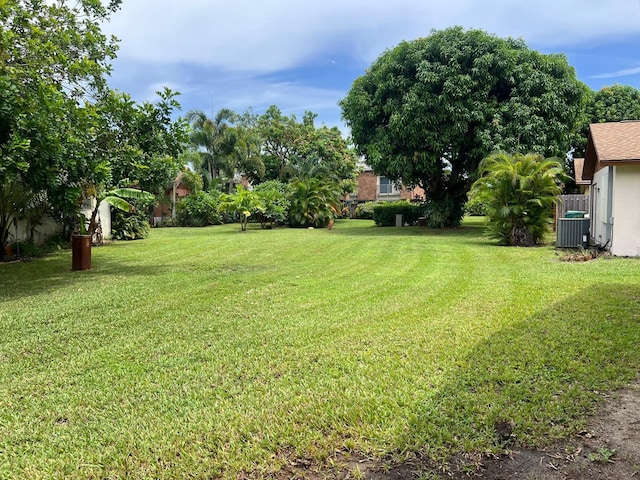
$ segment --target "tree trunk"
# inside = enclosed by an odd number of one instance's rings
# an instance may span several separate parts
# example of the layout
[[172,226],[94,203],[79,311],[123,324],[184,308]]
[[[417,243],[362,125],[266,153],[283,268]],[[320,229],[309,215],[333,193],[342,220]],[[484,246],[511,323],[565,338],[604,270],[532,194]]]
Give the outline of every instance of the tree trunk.
[[535,242],[527,227],[525,226],[515,226],[512,231],[511,236],[511,245],[514,246],[530,247],[535,246]]

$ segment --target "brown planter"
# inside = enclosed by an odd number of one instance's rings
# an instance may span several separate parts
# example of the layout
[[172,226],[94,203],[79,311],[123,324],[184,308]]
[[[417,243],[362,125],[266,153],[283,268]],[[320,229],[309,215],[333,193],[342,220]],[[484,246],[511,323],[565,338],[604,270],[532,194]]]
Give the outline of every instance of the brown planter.
[[91,268],[91,235],[72,235],[72,270],[87,270]]
[[13,256],[12,246],[7,245],[5,246],[4,247],[4,255],[9,258]]

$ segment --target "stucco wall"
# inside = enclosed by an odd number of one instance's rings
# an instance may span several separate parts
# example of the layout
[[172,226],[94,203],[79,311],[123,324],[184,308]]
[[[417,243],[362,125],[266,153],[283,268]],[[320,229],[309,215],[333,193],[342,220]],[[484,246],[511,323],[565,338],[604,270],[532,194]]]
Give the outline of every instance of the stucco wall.
[[[112,235],[111,215],[110,206],[106,201],[102,201],[98,210],[102,228],[102,234],[105,239],[110,239]],[[84,214],[87,219],[91,217],[92,211],[95,205],[96,200],[92,198],[88,199],[85,199],[81,208],[81,212]]]
[[[49,237],[61,234],[63,229],[62,224],[58,223],[50,217],[46,216],[42,220],[41,224],[37,225],[34,231],[34,236],[33,240],[35,245],[40,245],[45,244]],[[30,238],[30,234],[27,223],[19,220],[17,228],[17,239],[16,236],[16,230],[14,226],[11,226],[9,238],[10,243],[16,241],[24,241]]]
[[608,211],[609,183],[609,168],[605,168],[600,170],[594,174],[591,190],[591,207],[590,211],[591,221],[591,237],[595,243],[602,246],[606,245],[609,239],[607,228]]
[[611,254],[618,256],[640,256],[640,166],[616,166],[614,170],[613,220],[613,236],[611,248]]

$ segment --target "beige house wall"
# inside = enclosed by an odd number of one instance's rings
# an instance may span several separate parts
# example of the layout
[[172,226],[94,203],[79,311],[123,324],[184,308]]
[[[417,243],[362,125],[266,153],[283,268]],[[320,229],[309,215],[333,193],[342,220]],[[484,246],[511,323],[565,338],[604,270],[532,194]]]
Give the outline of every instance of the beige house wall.
[[612,254],[618,256],[640,256],[640,166],[617,166],[613,168],[614,181],[613,210],[613,231],[611,249]]

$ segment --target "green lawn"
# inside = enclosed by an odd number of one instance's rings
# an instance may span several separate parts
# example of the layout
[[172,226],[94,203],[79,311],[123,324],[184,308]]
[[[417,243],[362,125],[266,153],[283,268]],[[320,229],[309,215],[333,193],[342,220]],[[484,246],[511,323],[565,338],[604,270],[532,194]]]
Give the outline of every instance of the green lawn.
[[539,445],[577,430],[605,392],[634,379],[640,369],[640,260],[602,258],[589,263],[562,263],[552,248],[523,249],[499,247],[484,239],[477,219],[456,230],[434,231],[421,228],[377,228],[369,221],[339,221],[333,230],[260,230],[253,226],[243,235],[235,225],[196,229],[156,229],[147,240],[117,243],[93,249],[93,270],[71,273],[70,250],[28,263],[0,265],[0,478],[235,478],[241,474],[257,477],[279,469],[285,461],[301,458],[328,463],[337,450],[393,461],[417,453],[442,461],[455,451],[498,452],[494,423],[512,420],[517,443]]

